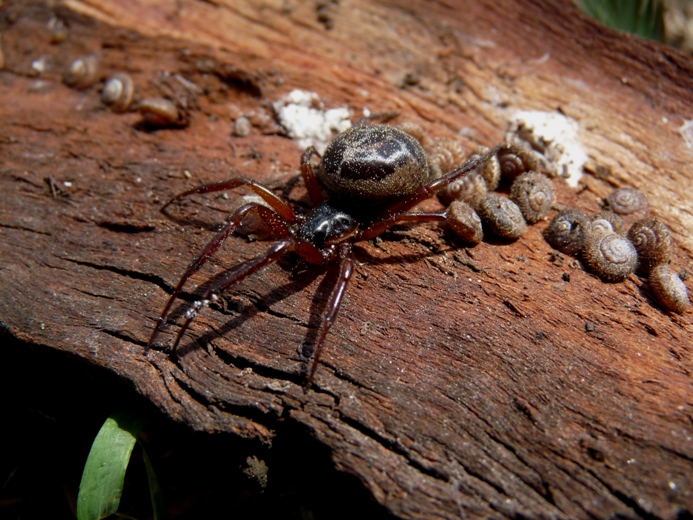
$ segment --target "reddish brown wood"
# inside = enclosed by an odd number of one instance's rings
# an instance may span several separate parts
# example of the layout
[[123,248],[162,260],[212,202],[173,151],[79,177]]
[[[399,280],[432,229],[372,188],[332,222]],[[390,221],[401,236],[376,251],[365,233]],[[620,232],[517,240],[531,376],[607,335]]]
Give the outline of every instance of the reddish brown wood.
[[[298,346],[315,340],[334,274],[297,267],[290,257],[229,293],[224,309],[206,310],[182,342],[178,361],[145,347],[155,320],[185,267],[226,217],[235,198],[198,197],[167,218],[158,211],[166,199],[193,186],[242,174],[278,186],[297,174],[301,150],[280,132],[268,104],[297,87],[317,92],[327,105],[379,111],[398,110],[436,136],[460,135],[468,147],[499,142],[515,109],[560,110],[580,122],[580,135],[600,176],[585,176],[582,192],[559,186],[559,203],[592,211],[613,186],[634,185],[648,193],[653,211],[673,229],[676,267],[693,269],[691,151],[678,129],[693,113],[693,60],[672,49],[602,28],[578,14],[570,3],[537,0],[464,2],[391,1],[330,3],[318,13],[314,3],[240,2],[70,0],[51,10],[40,3],[3,2],[1,31],[5,70],[0,71],[0,316],[3,328],[18,339],[78,355],[125,378],[168,415],[202,430],[232,432],[269,441],[278,420],[297,420],[331,449],[336,466],[359,477],[379,502],[401,517],[672,517],[693,513],[692,315],[671,316],[654,302],[643,280],[634,276],[620,284],[604,284],[567,257],[553,263],[539,223],[515,243],[462,248],[434,226],[394,232],[354,248],[358,265],[340,315],[330,335],[311,391],[303,390]],[[186,129],[145,131],[136,113],[112,114],[99,103],[98,87],[76,92],[60,83],[61,71],[75,56],[98,51],[103,75],[123,69],[133,75],[141,96],[161,95],[163,72],[180,74],[205,89]],[[231,238],[220,255],[193,282],[191,289],[268,247],[267,243]],[[54,13],[69,25],[68,39],[52,45],[46,23]],[[231,137],[230,119],[246,113],[255,124],[248,138]],[[43,56],[51,67],[38,78],[31,63]]]

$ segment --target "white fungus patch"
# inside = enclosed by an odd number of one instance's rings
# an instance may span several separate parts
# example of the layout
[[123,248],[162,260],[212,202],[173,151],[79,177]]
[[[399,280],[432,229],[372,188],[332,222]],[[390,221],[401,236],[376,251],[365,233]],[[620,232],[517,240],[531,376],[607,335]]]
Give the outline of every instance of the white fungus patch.
[[277,115],[280,123],[290,137],[297,140],[299,146],[304,149],[312,145],[322,154],[328,144],[336,134],[345,130],[351,126],[350,118],[352,112],[347,108],[340,108],[326,109],[316,93],[299,90],[294,90],[273,104],[273,108]]
[[509,140],[516,138],[526,141],[535,149],[544,154],[549,161],[556,165],[558,175],[565,178],[570,186],[577,187],[579,179],[583,176],[583,167],[588,157],[577,137],[578,125],[577,121],[556,112],[526,111],[519,111],[514,115],[509,132]]

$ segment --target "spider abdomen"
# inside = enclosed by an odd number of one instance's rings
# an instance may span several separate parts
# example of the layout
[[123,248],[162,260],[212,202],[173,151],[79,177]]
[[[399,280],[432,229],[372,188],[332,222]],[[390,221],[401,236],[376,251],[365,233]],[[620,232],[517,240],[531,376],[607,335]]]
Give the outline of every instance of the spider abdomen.
[[431,180],[431,172],[426,153],[420,143],[413,137],[400,129],[386,125],[357,125],[337,136],[326,149],[316,176],[332,197],[346,199],[364,199],[371,202],[379,203],[407,196]]

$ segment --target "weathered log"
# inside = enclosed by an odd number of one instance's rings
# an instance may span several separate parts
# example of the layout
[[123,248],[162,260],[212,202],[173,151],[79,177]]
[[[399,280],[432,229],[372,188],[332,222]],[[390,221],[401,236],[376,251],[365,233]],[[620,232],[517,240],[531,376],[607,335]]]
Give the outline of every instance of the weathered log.
[[[296,87],[317,93],[328,107],[348,106],[354,113],[399,110],[401,120],[419,122],[432,136],[459,137],[469,148],[501,142],[513,113],[521,108],[563,113],[579,122],[579,137],[593,165],[577,191],[559,182],[559,204],[593,212],[614,186],[637,186],[649,196],[651,211],[673,229],[676,268],[693,269],[691,147],[680,127],[693,114],[692,59],[673,49],[606,29],[580,15],[570,3],[533,0],[490,2],[321,2],[317,3],[70,0],[53,7],[16,1],[3,3],[0,125],[0,319],[6,332],[23,341],[75,354],[124,378],[170,417],[199,429],[270,440],[278,420],[296,420],[328,447],[338,468],[356,475],[379,502],[401,517],[682,517],[693,512],[693,400],[690,314],[672,315],[655,302],[645,280],[634,275],[621,284],[605,284],[570,258],[553,256],[537,224],[515,243],[487,242],[465,249],[435,226],[398,230],[356,248],[357,273],[328,341],[312,389],[303,388],[305,365],[296,350],[315,341],[335,272],[307,266],[292,256],[238,286],[194,322],[175,359],[162,350],[145,350],[154,322],[188,263],[225,219],[236,198],[198,197],[162,216],[161,203],[189,187],[242,174],[277,187],[295,177],[301,149],[281,132],[269,105]],[[99,88],[106,76],[121,70],[132,74],[140,97],[170,95],[176,74],[200,87],[186,128],[151,131],[137,113],[113,114],[100,103]],[[234,237],[191,284],[183,303],[192,301],[198,287],[237,263],[262,252],[268,244]],[[96,86],[78,91],[61,84],[63,70],[75,57],[96,53],[101,60]],[[248,137],[231,136],[231,120],[244,115],[254,124]],[[68,37],[58,42],[46,24],[53,15],[66,22]]]

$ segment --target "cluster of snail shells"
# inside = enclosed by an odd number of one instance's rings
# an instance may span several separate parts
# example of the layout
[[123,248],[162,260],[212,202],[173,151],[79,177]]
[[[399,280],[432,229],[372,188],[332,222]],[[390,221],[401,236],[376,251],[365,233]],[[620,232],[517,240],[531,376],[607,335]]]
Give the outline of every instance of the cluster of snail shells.
[[[163,98],[145,98],[136,103],[136,108],[142,115],[145,122],[152,126],[185,126],[188,122],[186,115],[173,101]],[[120,72],[114,74],[106,80],[101,93],[101,101],[115,113],[123,113],[131,109],[135,103],[135,86],[133,80],[128,74]],[[100,80],[98,55],[88,55],[79,57],[70,63],[64,75],[63,80],[66,85],[79,90],[84,90],[93,86]]]
[[[537,155],[528,146],[518,143],[504,143],[491,150],[484,148],[477,149],[469,158],[474,158],[491,152],[491,157],[477,168],[448,185],[439,195],[442,202],[448,206],[448,214],[454,222],[451,226],[460,239],[468,243],[475,244],[482,241],[485,232],[507,239],[517,239],[525,233],[527,225],[541,221],[548,213],[554,201],[554,191],[551,179],[546,175],[537,171],[540,167]],[[511,183],[509,198],[494,192],[502,179]],[[439,159],[450,170],[455,169]]]
[[[84,90],[93,86],[101,79],[99,71],[99,57],[95,54],[78,57],[69,64],[62,78],[65,84],[78,90]],[[102,102],[116,112],[123,112],[127,111],[134,99],[134,83],[128,74],[122,73],[116,73],[106,81],[101,93]]]
[[606,210],[590,217],[575,209],[561,211],[555,215],[544,232],[545,239],[554,248],[568,255],[581,257],[588,268],[606,281],[615,282],[622,281],[636,271],[648,277],[650,285],[657,299],[667,308],[680,313],[684,312],[689,304],[687,289],[679,276],[669,266],[673,244],[668,227],[657,218],[647,217],[636,221],[625,234],[624,222],[620,215],[628,215],[646,210],[648,206],[646,197],[639,191],[632,188],[622,188],[611,193],[605,201]]

